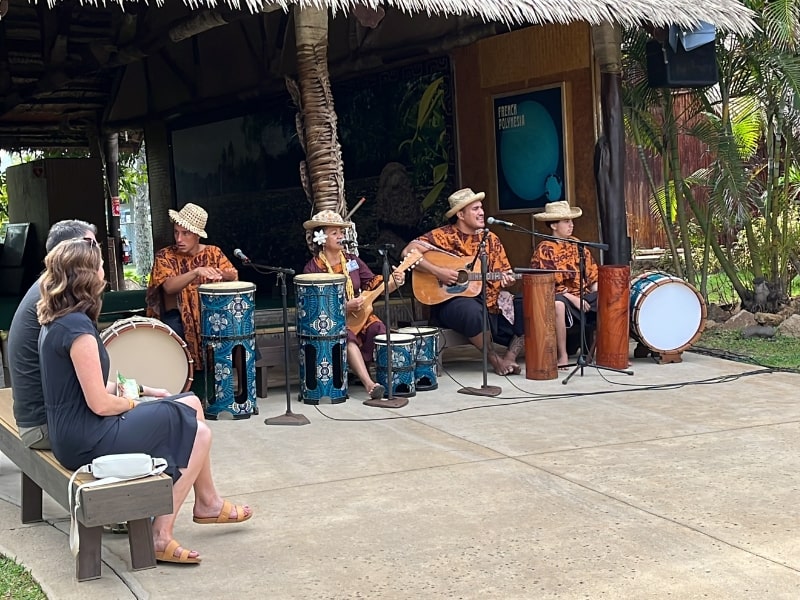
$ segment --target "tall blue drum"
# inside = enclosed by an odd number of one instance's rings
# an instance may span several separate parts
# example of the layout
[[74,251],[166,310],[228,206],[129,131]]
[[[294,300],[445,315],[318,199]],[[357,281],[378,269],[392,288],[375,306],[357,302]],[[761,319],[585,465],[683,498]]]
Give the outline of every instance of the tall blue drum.
[[[256,393],[256,345],[254,315],[255,311],[255,283],[232,281],[204,284],[198,286],[201,308],[201,343],[206,356],[206,406],[204,411],[207,419],[242,419],[258,413]],[[213,393],[209,396],[209,380],[213,376]]]
[[347,377],[347,345],[345,276],[325,273],[298,274],[294,278],[296,301],[296,329],[299,340],[299,364],[300,398],[305,404],[338,403],[345,402],[348,396]]
[[411,335],[415,336],[415,368],[414,372],[416,391],[429,391],[438,389],[438,361],[440,350],[440,331],[439,327],[419,326],[398,328],[398,333]]
[[386,390],[388,395],[389,387],[388,382],[388,367],[391,354],[392,376],[392,382],[391,386],[392,396],[403,397],[413,397],[416,393],[415,373],[416,339],[414,335],[398,333],[393,333],[387,341],[387,334],[379,334],[375,336],[375,347],[376,379]]

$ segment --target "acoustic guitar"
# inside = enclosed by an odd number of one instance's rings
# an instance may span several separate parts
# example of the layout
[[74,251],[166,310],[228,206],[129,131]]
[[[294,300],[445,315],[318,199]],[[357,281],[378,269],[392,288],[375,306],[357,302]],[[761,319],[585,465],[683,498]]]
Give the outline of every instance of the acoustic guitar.
[[[451,285],[444,284],[433,274],[416,270],[413,276],[412,287],[414,295],[419,302],[428,305],[435,305],[458,296],[471,297],[477,296],[481,290],[482,280],[480,260],[476,260],[471,270],[470,267],[471,257],[457,257],[435,251],[426,252],[423,258],[437,266],[454,270],[458,272],[458,277],[456,283]],[[503,279],[503,272],[488,272],[486,281],[497,281]],[[515,279],[521,278],[521,274],[512,274]]]
[[[385,291],[383,284],[375,289],[362,292],[360,296],[364,301],[360,309],[356,311],[349,311],[346,318],[346,322],[347,328],[355,334],[361,331],[368,318],[373,312],[373,302],[377,298]],[[415,266],[423,257],[419,251],[415,250],[411,250],[400,264],[394,271],[404,271]]]

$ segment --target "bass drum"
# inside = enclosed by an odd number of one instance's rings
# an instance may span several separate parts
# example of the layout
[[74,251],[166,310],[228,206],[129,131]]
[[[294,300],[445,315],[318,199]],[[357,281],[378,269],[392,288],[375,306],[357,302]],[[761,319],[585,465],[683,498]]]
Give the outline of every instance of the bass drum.
[[696,289],[683,280],[665,273],[655,272],[646,272],[633,279],[630,292],[631,320],[631,335],[638,341],[657,352],[679,352],[687,348],[699,338],[705,326],[707,311],[705,302]]
[[193,382],[193,360],[190,355],[186,344],[171,328],[159,320],[142,317],[133,317],[117,321],[101,332],[100,337],[110,357],[110,376],[116,378],[117,373],[150,387],[167,389],[172,395],[188,391]]

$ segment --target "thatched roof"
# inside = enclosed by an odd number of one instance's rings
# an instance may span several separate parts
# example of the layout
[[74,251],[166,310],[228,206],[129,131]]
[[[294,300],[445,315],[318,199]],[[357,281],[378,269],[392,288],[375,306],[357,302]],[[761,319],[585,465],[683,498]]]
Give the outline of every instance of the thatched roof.
[[753,29],[752,13],[737,0],[383,0],[299,0],[295,2],[246,0],[248,6],[255,7],[271,4],[278,4],[285,8],[292,4],[297,4],[302,7],[326,7],[334,11],[349,11],[356,3],[374,7],[384,4],[406,12],[434,14],[464,14],[492,21],[520,24],[568,23],[582,21],[597,25],[606,22],[614,22],[626,25],[633,25],[647,22],[660,26],[667,26],[671,24],[693,25],[702,20],[713,23],[722,29],[743,33]]
[[[753,30],[752,12],[737,0],[294,0],[223,0],[226,4],[237,9],[245,6],[253,12],[267,11],[279,7],[287,12],[294,3],[302,8],[329,8],[334,14],[351,12],[356,4],[376,8],[383,5],[412,14],[468,15],[489,22],[499,22],[511,24],[533,24],[585,22],[595,25],[603,23],[618,23],[624,25],[652,24],[656,26],[667,26],[674,24],[690,27],[701,21],[712,23],[722,30],[740,33],[746,33]],[[223,3],[216,0],[183,0],[192,8],[213,7]],[[89,4],[103,0],[84,0]],[[47,0],[52,4],[57,0]],[[157,0],[158,5],[165,0]]]

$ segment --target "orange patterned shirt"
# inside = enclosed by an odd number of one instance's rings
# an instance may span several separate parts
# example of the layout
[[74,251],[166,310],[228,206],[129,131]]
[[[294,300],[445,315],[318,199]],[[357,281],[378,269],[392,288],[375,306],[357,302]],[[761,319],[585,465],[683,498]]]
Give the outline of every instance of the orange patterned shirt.
[[[542,269],[556,269],[570,272],[555,272],[555,294],[570,293],[578,296],[580,291],[578,245],[564,241],[560,242],[548,240],[542,240],[537,246],[531,258],[531,267]],[[598,268],[587,248],[583,248],[585,260],[584,291],[587,294],[598,280]]]
[[[160,319],[165,311],[161,286],[166,279],[189,272],[193,269],[201,266],[214,267],[221,270],[235,267],[217,246],[206,245],[197,255],[191,256],[177,252],[174,246],[164,248],[156,253],[146,293],[147,317]],[[178,293],[177,302],[184,328],[185,339],[196,370],[202,370],[203,365],[200,336],[200,301],[197,289],[199,285],[212,282],[203,277],[198,277]]]
[[[456,226],[449,224],[433,230],[417,238],[426,246],[432,246],[462,257],[466,257],[470,260],[478,255],[482,233],[466,234],[460,231]],[[487,256],[487,273],[511,271],[511,266],[502,243],[498,236],[492,232],[488,233],[486,246]],[[487,285],[487,309],[493,313],[499,313],[498,299],[502,286],[502,282],[498,280],[488,280]],[[475,263],[474,272],[481,273],[480,258]]]

